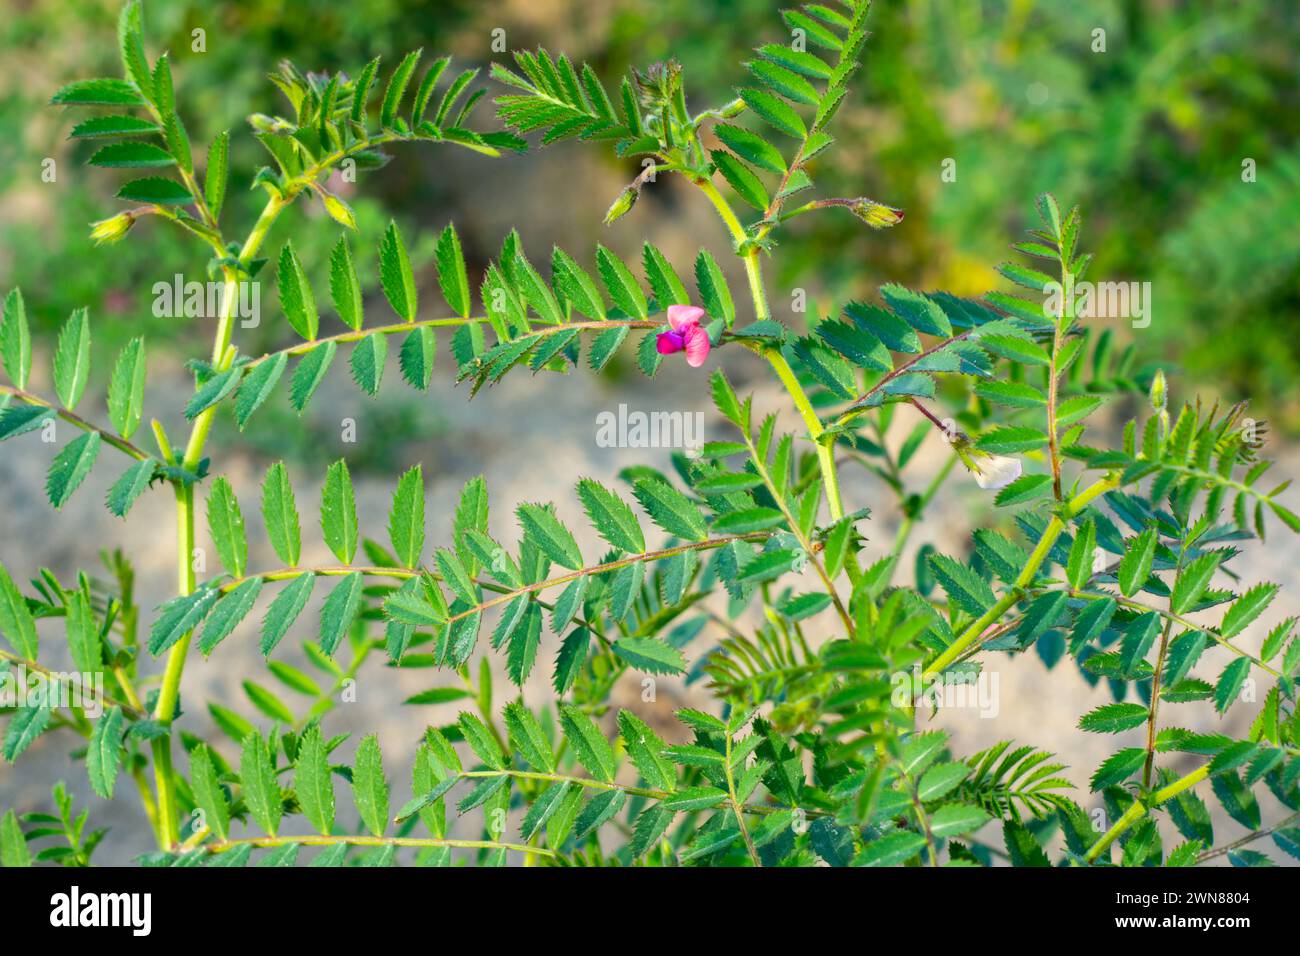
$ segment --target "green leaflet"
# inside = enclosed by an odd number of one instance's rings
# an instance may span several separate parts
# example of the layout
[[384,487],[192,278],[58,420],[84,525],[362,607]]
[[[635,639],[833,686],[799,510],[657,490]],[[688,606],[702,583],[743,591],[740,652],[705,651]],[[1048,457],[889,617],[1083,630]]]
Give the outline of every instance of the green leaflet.
[[116,194],[117,198],[131,202],[169,206],[183,206],[193,204],[194,198],[188,189],[171,179],[160,177],[145,177],[124,184]]
[[713,150],[710,154],[714,163],[727,182],[740,198],[749,205],[764,212],[770,203],[770,197],[761,180],[747,167],[734,156],[722,150]]
[[521,687],[531,672],[536,660],[542,627],[541,607],[534,602],[528,602],[525,606],[526,611],[523,622],[511,632],[507,658],[507,674],[513,683]]
[[24,835],[15,812],[11,809],[0,818],[0,864],[7,868],[31,867],[31,858]]
[[579,481],[577,488],[578,495],[592,524],[603,539],[617,549],[634,554],[639,554],[645,551],[644,537],[636,517],[630,506],[617,495],[593,479],[585,478]]
[[552,279],[555,286],[562,296],[580,314],[596,320],[604,320],[607,314],[605,304],[598,287],[592,277],[572,257],[557,246],[552,253]]
[[337,343],[332,340],[326,340],[303,355],[295,369],[290,382],[290,401],[293,408],[300,413],[304,410],[327,372],[337,351]]
[[217,645],[226,638],[251,611],[263,587],[263,579],[258,576],[247,580],[221,598],[208,617],[198,643],[199,650],[205,656],[210,655]]
[[140,6],[138,0],[133,0],[123,7],[119,14],[117,27],[119,51],[127,76],[146,98],[155,99],[154,87],[143,45]]
[[362,572],[354,571],[343,577],[326,598],[321,610],[320,627],[318,643],[322,651],[328,656],[332,656],[337,647],[350,628],[359,610],[363,581]]
[[658,639],[642,637],[626,637],[618,640],[611,646],[614,654],[634,668],[651,673],[660,674],[673,674],[682,672],[686,666],[686,659],[681,653],[670,645]]
[[231,367],[221,371],[214,371],[197,387],[195,392],[186,405],[185,412],[186,418],[192,421],[227,397],[238,386],[243,370],[238,367]]
[[341,236],[331,252],[329,281],[331,298],[341,320],[353,330],[360,330],[364,319],[363,299],[351,252],[345,236]]
[[672,811],[658,804],[650,805],[638,815],[629,848],[633,858],[638,859],[646,853],[665,833],[674,816]]
[[602,246],[597,245],[597,269],[615,304],[626,316],[635,319],[646,319],[648,315],[648,304],[643,291],[626,265],[619,257]]
[[435,251],[435,258],[439,283],[444,298],[451,310],[460,317],[468,318],[472,307],[466,266],[459,239],[454,226],[449,223],[440,234]]
[[368,335],[356,343],[351,354],[350,365],[353,379],[360,388],[369,395],[373,396],[378,393],[387,356],[387,336],[376,332]]
[[380,57],[376,56],[363,68],[354,85],[354,93],[351,111],[351,119],[355,122],[364,123],[368,94],[380,64]]
[[140,142],[122,142],[107,145],[100,148],[87,160],[88,164],[106,168],[159,168],[173,165],[177,162],[168,151],[150,143]]
[[623,807],[628,797],[624,791],[616,789],[601,791],[595,794],[582,809],[574,824],[574,838],[581,840],[614,817]]
[[450,61],[450,57],[444,56],[434,61],[426,72],[417,91],[413,104],[411,114],[411,126],[415,127],[419,125],[423,119],[429,101],[437,83]]
[[711,254],[706,250],[700,252],[695,264],[696,283],[706,312],[715,319],[722,319],[729,329],[733,324],[735,317],[735,306],[729,289],[721,269]]
[[1082,717],[1079,722],[1079,728],[1088,731],[1102,733],[1117,733],[1140,725],[1146,722],[1148,715],[1147,707],[1134,703],[1113,703],[1100,706]]
[[144,338],[138,337],[131,340],[122,350],[115,365],[110,382],[108,397],[108,405],[110,420],[121,436],[130,439],[137,429],[142,418],[146,366]]
[[425,496],[421,465],[417,464],[402,475],[393,498],[388,527],[389,535],[394,554],[404,567],[414,568],[418,566],[423,549],[425,530]]
[[1095,523],[1089,519],[1079,530],[1072,544],[1067,565],[1067,581],[1073,589],[1082,589],[1091,577],[1096,545]]
[[80,589],[71,595],[67,603],[66,626],[68,645],[75,667],[83,673],[91,673],[102,670],[104,664],[100,633],[100,624],[93,611],[87,593]]
[[611,620],[618,622],[625,619],[641,592],[641,585],[645,575],[645,565],[638,560],[619,568],[614,574],[614,579],[610,584],[610,604],[607,605]]
[[95,724],[88,746],[86,756],[88,777],[95,793],[104,799],[112,799],[120,761],[124,717],[120,707],[114,706],[105,712]]
[[219,596],[220,591],[205,585],[190,594],[173,598],[161,605],[159,615],[150,631],[148,647],[151,654],[158,656],[180,640],[201,622]]
[[681,492],[664,482],[655,478],[642,478],[634,484],[634,495],[656,524],[668,534],[687,540],[699,541],[707,538],[707,525],[699,509]]
[[405,337],[399,353],[399,368],[404,379],[414,388],[421,391],[427,390],[430,384],[437,347],[437,338],[432,328],[422,326],[411,330]]
[[910,831],[895,831],[867,844],[856,856],[852,863],[857,866],[878,867],[887,867],[898,866],[925,849],[926,841],[924,836]]
[[68,409],[75,409],[84,393],[89,375],[90,348],[90,338],[87,309],[75,309],[59,332],[53,363],[53,374],[56,392],[62,405]]
[[241,431],[245,428],[252,414],[270,397],[288,365],[288,352],[280,352],[254,365],[240,384],[236,402],[236,422]]
[[535,716],[519,701],[508,704],[505,710],[505,719],[510,741],[518,756],[522,757],[531,768],[544,773],[553,773],[555,769],[555,758],[549,740]]
[[395,222],[391,222],[380,244],[381,286],[388,301],[396,314],[407,322],[414,322],[418,311],[417,292],[413,273],[406,247]]
[[563,805],[573,786],[569,781],[558,781],[547,787],[533,802],[520,827],[523,840],[531,840]]
[[581,554],[572,533],[556,518],[553,512],[546,507],[534,504],[521,504],[516,512],[527,539],[531,541],[555,563],[572,570],[579,570],[583,567]]
[[321,527],[326,545],[343,564],[350,564],[356,552],[358,532],[354,493],[346,462],[341,459],[329,467],[322,491],[320,514]]
[[1249,674],[1251,663],[1250,658],[1240,657],[1228,664],[1222,673],[1215,687],[1214,694],[1216,709],[1220,714],[1224,713],[1236,699]]
[[22,292],[16,288],[9,292],[5,299],[0,326],[0,359],[9,377],[17,388],[26,389],[32,361],[30,333]]
[[454,552],[444,548],[435,549],[434,558],[442,579],[458,598],[470,607],[476,605],[480,599],[474,580],[461,560]]
[[314,587],[315,575],[307,571],[294,579],[285,586],[272,602],[264,616],[262,624],[261,653],[265,656],[269,656],[301,613]]
[[6,568],[0,563],[0,634],[6,638],[16,654],[27,660],[34,661],[38,660],[38,635],[33,616],[24,598]]
[[58,417],[55,409],[36,405],[17,403],[0,410],[0,441],[15,437],[45,427],[46,423],[54,420]]
[[335,812],[335,798],[326,744],[318,725],[313,725],[304,732],[299,742],[294,775],[295,795],[304,814],[319,834],[328,835],[332,832]]
[[277,280],[282,309],[292,328],[305,340],[316,340],[319,327],[319,316],[309,281],[292,245],[289,241],[282,251],[278,263]]
[[1225,614],[1220,630],[1221,634],[1224,638],[1230,638],[1241,632],[1263,612],[1271,602],[1279,589],[1276,584],[1260,584],[1250,589],[1234,602]]
[[984,825],[990,818],[989,814],[979,807],[968,804],[950,804],[940,808],[930,818],[931,833],[937,838],[949,838],[972,832]]
[[6,730],[3,743],[3,755],[5,760],[12,764],[35,740],[48,726],[52,713],[48,702],[43,702],[38,706],[19,707],[14,713]]
[[527,304],[532,307],[542,321],[552,325],[558,325],[564,322],[564,314],[553,292],[520,249],[516,248],[512,269],[512,275]]
[[720,141],[741,159],[750,164],[764,170],[778,174],[785,174],[786,166],[779,150],[757,135],[741,127],[730,124],[719,124],[714,127],[714,131]]
[[588,587],[590,575],[582,575],[569,583],[554,602],[551,617],[551,630],[558,635],[562,634],[582,607]]
[[664,310],[671,304],[690,305],[690,299],[682,282],[662,252],[648,242],[643,247],[643,264],[647,278],[654,293],[659,309]]
[[630,331],[628,326],[616,326],[605,330],[595,337],[591,345],[588,358],[589,367],[595,372],[601,371],[625,341]]
[[276,462],[268,470],[263,483],[262,512],[268,537],[277,554],[286,565],[292,567],[297,565],[300,555],[301,541],[299,519],[292,487],[289,482],[284,462]]
[[1119,566],[1117,575],[1121,591],[1125,597],[1130,597],[1144,586],[1150,574],[1156,548],[1157,540],[1156,530],[1152,528],[1142,532],[1128,546]]
[[677,772],[675,765],[663,755],[666,744],[646,723],[629,710],[624,709],[618,713],[618,724],[629,757],[648,786],[655,789],[671,791],[676,788]]
[[295,866],[300,849],[300,843],[287,843],[274,848],[260,859],[256,865],[260,867],[275,868],[291,868]]
[[380,120],[382,128],[387,129],[393,127],[403,97],[411,76],[417,65],[423,50],[415,50],[405,56],[391,76],[382,101]]
[[507,765],[506,757],[489,730],[478,717],[468,712],[461,712],[458,718],[458,725],[464,739],[478,758],[490,768],[498,770],[504,769]]
[[223,131],[215,137],[207,154],[205,176],[205,195],[208,206],[214,217],[219,217],[223,206],[228,178],[229,131]]
[[370,735],[362,739],[357,751],[353,769],[352,782],[354,802],[363,822],[373,835],[382,836],[386,829],[388,817],[388,787],[384,775],[380,750],[376,735]]
[[1136,747],[1121,750],[1110,756],[1099,766],[1090,781],[1090,789],[1094,792],[1120,784],[1139,769],[1145,763],[1146,753],[1144,748]]
[[1218,568],[1222,555],[1212,552],[1198,556],[1188,563],[1179,573],[1174,586],[1170,600],[1170,609],[1178,615],[1190,611],[1203,595]]
[[240,767],[243,800],[259,826],[269,835],[275,836],[282,816],[282,798],[276,777],[273,756],[260,732],[255,731],[243,739]]
[[223,567],[236,579],[243,577],[247,563],[247,542],[242,515],[235,493],[226,478],[222,476],[214,481],[207,499],[207,518],[209,531]]
[[595,777],[606,782],[612,782],[617,771],[617,761],[613,750],[603,733],[589,716],[571,705],[561,704],[559,709],[562,730],[579,762]]
[[975,616],[982,614],[995,603],[994,595],[988,583],[970,568],[942,555],[934,554],[930,556],[930,566],[939,582],[951,599],[963,610]]

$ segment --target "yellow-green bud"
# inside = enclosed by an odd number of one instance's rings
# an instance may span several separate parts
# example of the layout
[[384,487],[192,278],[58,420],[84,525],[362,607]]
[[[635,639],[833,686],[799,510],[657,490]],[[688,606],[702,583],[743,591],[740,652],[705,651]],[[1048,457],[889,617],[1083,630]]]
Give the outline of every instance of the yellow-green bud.
[[902,221],[904,217],[903,211],[866,198],[862,198],[855,201],[850,208],[854,214],[869,226],[876,229],[891,227]]
[[605,215],[604,224],[608,226],[628,213],[635,204],[639,196],[639,191],[631,186],[623,190],[611,205]]
[[91,239],[99,244],[116,242],[124,238],[134,224],[135,217],[127,213],[121,213],[110,218],[93,223],[91,233]]
[[1149,395],[1152,408],[1156,411],[1161,411],[1165,409],[1167,404],[1167,385],[1163,370],[1157,370],[1152,382]]

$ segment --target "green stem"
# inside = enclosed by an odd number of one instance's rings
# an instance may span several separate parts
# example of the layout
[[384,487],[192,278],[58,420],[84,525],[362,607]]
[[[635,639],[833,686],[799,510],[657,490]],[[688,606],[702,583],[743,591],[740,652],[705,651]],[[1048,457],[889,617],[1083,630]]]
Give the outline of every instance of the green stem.
[[[950,646],[923,670],[922,678],[940,673],[957,659],[966,648],[977,641],[984,631],[1022,598],[1024,590],[1034,579],[1066,525],[1061,516],[1054,515],[1024,567],[1009,591],[1002,596],[987,612],[971,624]],[[1118,487],[1120,483],[1119,477],[1107,477],[1096,482],[1069,502],[1065,509],[1066,519],[1078,514],[1096,498]]]
[[752,862],[756,868],[762,868],[761,860],[758,855],[744,819],[743,809],[737,795],[731,761],[733,742],[731,733],[727,731],[725,735],[724,770],[730,804],[740,832]]
[[1135,800],[1115,824],[1090,848],[1085,856],[1085,860],[1090,863],[1095,861],[1112,843],[1130,827],[1147,814],[1149,810],[1173,798],[1208,778],[1210,765],[1207,763],[1185,776],[1163,788],[1154,792],[1146,801]]
[[[163,849],[171,849],[180,838],[170,749],[171,737],[170,732],[152,741],[158,810],[158,824]],[[194,490],[192,485],[177,483],[175,487],[177,510],[177,535],[179,594],[190,594],[196,585],[192,559],[195,542]],[[172,647],[168,655],[154,714],[155,719],[168,727],[175,716],[180,684],[190,643],[190,635],[186,635]],[[225,371],[234,359],[230,346],[239,275],[232,267],[226,267],[224,296],[212,353],[212,361],[217,371]],[[286,205],[286,200],[273,196],[267,203],[241,249],[240,262],[246,265],[257,252],[275,220]],[[193,425],[181,466],[191,470],[198,467],[215,412],[213,406],[200,414]]]

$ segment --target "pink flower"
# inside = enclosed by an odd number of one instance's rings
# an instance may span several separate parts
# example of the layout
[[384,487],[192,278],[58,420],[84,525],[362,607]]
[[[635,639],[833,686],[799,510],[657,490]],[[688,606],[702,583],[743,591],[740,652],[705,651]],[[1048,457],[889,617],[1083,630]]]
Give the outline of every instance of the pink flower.
[[665,355],[685,350],[688,365],[698,368],[705,363],[711,347],[707,332],[700,326],[700,321],[705,315],[704,309],[696,306],[672,305],[667,309],[667,314],[670,330],[659,334],[656,342],[658,353]]

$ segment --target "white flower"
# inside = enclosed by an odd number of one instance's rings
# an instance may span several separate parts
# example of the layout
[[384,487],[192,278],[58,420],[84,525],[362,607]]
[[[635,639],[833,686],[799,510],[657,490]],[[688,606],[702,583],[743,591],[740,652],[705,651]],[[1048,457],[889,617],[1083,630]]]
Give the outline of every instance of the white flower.
[[982,489],[991,490],[1002,489],[1020,477],[1022,472],[1022,465],[1020,459],[997,456],[980,456],[974,463],[973,469],[976,482]]

